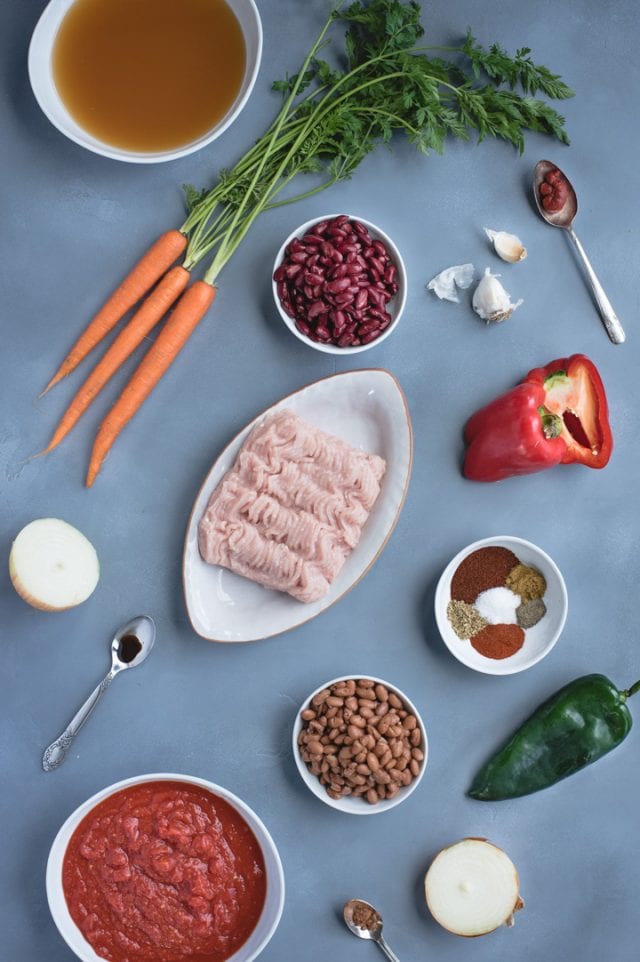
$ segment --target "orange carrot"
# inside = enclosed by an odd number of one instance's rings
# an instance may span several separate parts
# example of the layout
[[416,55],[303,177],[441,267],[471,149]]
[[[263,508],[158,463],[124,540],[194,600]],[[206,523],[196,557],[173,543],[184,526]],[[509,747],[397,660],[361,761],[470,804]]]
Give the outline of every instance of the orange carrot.
[[199,279],[185,291],[166,323],[100,427],[92,449],[86,482],[86,487],[91,487],[107,454],[118,436],[140,407],[175,359],[214,300],[216,288]]
[[76,394],[63,416],[44,453],[49,453],[65,438],[95,398],[113,375],[166,313],[186,287],[190,276],[188,271],[181,267],[177,266],[169,270],[117,337]]
[[184,250],[187,243],[186,235],[177,230],[172,230],[162,234],[137,263],[125,279],[93,318],[86,329],[75,343],[57,371],[41,394],[46,394],[52,387],[71,372],[107,334],[133,305],[145,294],[167,270]]

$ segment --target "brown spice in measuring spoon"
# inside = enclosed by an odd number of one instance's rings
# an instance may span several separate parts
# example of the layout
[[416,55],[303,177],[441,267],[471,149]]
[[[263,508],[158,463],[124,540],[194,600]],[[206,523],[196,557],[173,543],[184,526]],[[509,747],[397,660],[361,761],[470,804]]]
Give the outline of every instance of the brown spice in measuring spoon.
[[378,912],[372,907],[362,902],[357,902],[353,910],[352,917],[352,921],[355,926],[360,929],[369,931],[373,931],[377,930],[380,924],[381,918]]
[[508,549],[500,546],[491,546],[476,550],[469,555],[460,563],[453,576],[451,583],[451,599],[462,601],[472,605],[480,593],[491,588],[504,586],[509,573],[520,563],[516,555]]

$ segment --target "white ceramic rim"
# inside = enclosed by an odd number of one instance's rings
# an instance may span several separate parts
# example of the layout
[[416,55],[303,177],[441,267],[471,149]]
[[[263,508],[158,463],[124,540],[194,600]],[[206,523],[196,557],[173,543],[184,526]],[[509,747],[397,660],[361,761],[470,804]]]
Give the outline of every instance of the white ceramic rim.
[[[276,256],[271,274],[272,294],[279,313],[286,326],[301,342],[314,349],[323,353],[341,356],[358,354],[375,347],[383,342],[397,327],[405,308],[407,296],[407,275],[405,263],[398,248],[389,235],[376,224],[356,214],[351,213],[346,215],[342,212],[326,214],[307,221],[291,232],[282,244]],[[393,318],[386,330],[376,339],[369,344],[342,348],[336,345],[315,342],[299,331],[294,321],[282,308],[273,276],[283,259],[285,249],[294,238],[303,236],[311,227],[323,221],[332,219],[340,216],[348,216],[350,220],[357,220],[365,226],[375,239],[379,239],[386,245],[398,271],[398,292],[391,301]]]
[[[237,118],[246,104],[253,90],[261,64],[263,44],[263,28],[258,8],[254,0],[243,0],[248,6],[254,21],[255,34],[255,49],[251,49],[250,39],[235,10],[235,14],[243,33],[247,58],[244,77],[240,89],[245,88],[243,93],[232,105],[227,113],[212,130],[186,145],[165,151],[149,152],[129,151],[101,141],[85,130],[71,115],[58,92],[53,78],[51,58],[56,37],[63,18],[76,0],[61,0],[59,10],[51,9],[56,0],[51,0],[44,9],[33,31],[28,52],[28,73],[33,93],[40,108],[51,123],[65,136],[80,146],[94,153],[123,162],[141,164],[151,164],[167,162],[192,154],[216,140]],[[64,126],[54,114],[47,102],[52,97],[57,107],[64,116]],[[40,75],[40,62],[43,55],[47,55],[46,78],[44,82]]]
[[[526,670],[539,662],[553,649],[564,629],[568,612],[568,594],[563,575],[555,562],[544,550],[530,541],[511,535],[500,535],[478,540],[459,551],[444,569],[436,587],[434,602],[435,617],[442,640],[453,656],[461,663],[477,672],[494,676],[511,675]],[[449,645],[442,618],[446,618],[446,603],[442,604],[443,595],[450,597],[450,582],[454,572],[465,557],[474,551],[484,547],[522,545],[544,560],[557,577],[562,599],[562,611],[558,627],[545,646],[525,663],[519,666],[509,666],[508,659],[497,661],[493,664],[486,658],[487,664],[483,666],[474,663]]]
[[[331,807],[347,814],[360,815],[375,815],[392,809],[409,797],[418,786],[422,779],[428,762],[429,750],[427,732],[422,717],[413,702],[396,686],[381,678],[365,674],[352,673],[335,678],[325,682],[308,695],[298,709],[293,727],[292,738],[293,755],[298,771],[309,790],[320,800]],[[300,755],[297,740],[302,727],[301,712],[307,708],[316,694],[333,685],[351,679],[363,679],[382,684],[391,692],[397,694],[411,713],[415,715],[422,734],[422,748],[424,756],[418,776],[407,786],[402,788],[394,798],[380,801],[374,806],[359,798],[333,799],[329,796],[317,777],[310,772]]]
[[[385,368],[363,368],[331,374],[305,385],[280,399],[261,412],[240,430],[234,436],[219,453],[204,478],[192,505],[184,537],[182,559],[182,580],[185,605],[191,626],[196,634],[204,639],[215,643],[230,644],[247,644],[266,639],[296,629],[317,617],[337,603],[363,579],[377,561],[388,542],[396,526],[405,503],[412,473],[414,444],[412,423],[407,399],[397,378]],[[284,405],[294,397],[321,383],[349,377],[371,374],[380,374],[389,378],[397,391],[404,408],[405,422],[408,435],[408,453],[407,474],[397,512],[384,537],[383,541],[369,563],[353,581],[346,586],[342,593],[320,610],[285,628],[255,637],[238,640],[214,637],[199,630],[194,621],[188,586],[187,568],[190,549],[190,541],[193,535],[195,517],[200,509],[199,502],[214,469],[227,452],[238,444],[238,451],[241,443],[255,425],[270,412]]]
[[[276,904],[273,922],[256,948],[248,955],[242,956],[242,951],[252,934],[226,962],[253,962],[264,949],[276,931],[283,912],[285,896],[285,883],[283,867],[275,842],[263,822],[250,806],[229,790],[210,781],[196,776],[172,773],[150,773],[121,780],[99,791],[80,805],[70,814],[56,834],[49,853],[46,870],[46,890],[50,913],[60,934],[72,952],[84,962],[103,962],[89,943],[85,940],[68,911],[62,887],[61,875],[64,857],[70,837],[85,816],[99,803],[108,797],[125,788],[153,781],[173,781],[196,785],[225,800],[241,814],[253,832],[266,858],[267,854],[275,866],[275,880],[267,873],[267,890],[263,911],[267,904],[270,888],[275,892]],[[81,956],[67,936],[67,930],[71,929],[79,935],[86,948],[86,954]]]

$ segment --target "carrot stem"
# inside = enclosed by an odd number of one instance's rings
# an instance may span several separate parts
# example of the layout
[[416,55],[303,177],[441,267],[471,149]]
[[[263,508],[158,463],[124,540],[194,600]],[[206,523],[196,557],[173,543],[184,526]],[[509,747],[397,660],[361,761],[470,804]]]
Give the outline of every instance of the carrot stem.
[[216,288],[199,279],[183,293],[174,310],[100,427],[92,449],[85,486],[91,487],[101,468],[103,461],[121,432],[141,406],[180,352],[215,298]]
[[72,347],[68,354],[40,396],[44,395],[57,383],[74,370],[77,366],[112,329],[130,308],[134,306],[153,286],[185,249],[187,242],[186,236],[178,230],[172,230],[162,234],[137,263],[124,280],[104,304]]

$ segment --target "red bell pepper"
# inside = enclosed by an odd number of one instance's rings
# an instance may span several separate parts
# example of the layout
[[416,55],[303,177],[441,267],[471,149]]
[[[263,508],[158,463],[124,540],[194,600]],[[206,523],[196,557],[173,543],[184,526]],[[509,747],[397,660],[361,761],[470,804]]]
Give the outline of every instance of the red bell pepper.
[[578,463],[600,469],[608,463],[613,445],[604,386],[595,365],[583,354],[576,354],[530,371],[521,384],[501,396],[474,414],[466,425],[465,438],[468,445],[464,463],[464,474],[468,479],[480,481],[497,481],[513,475],[529,474],[562,463]]

